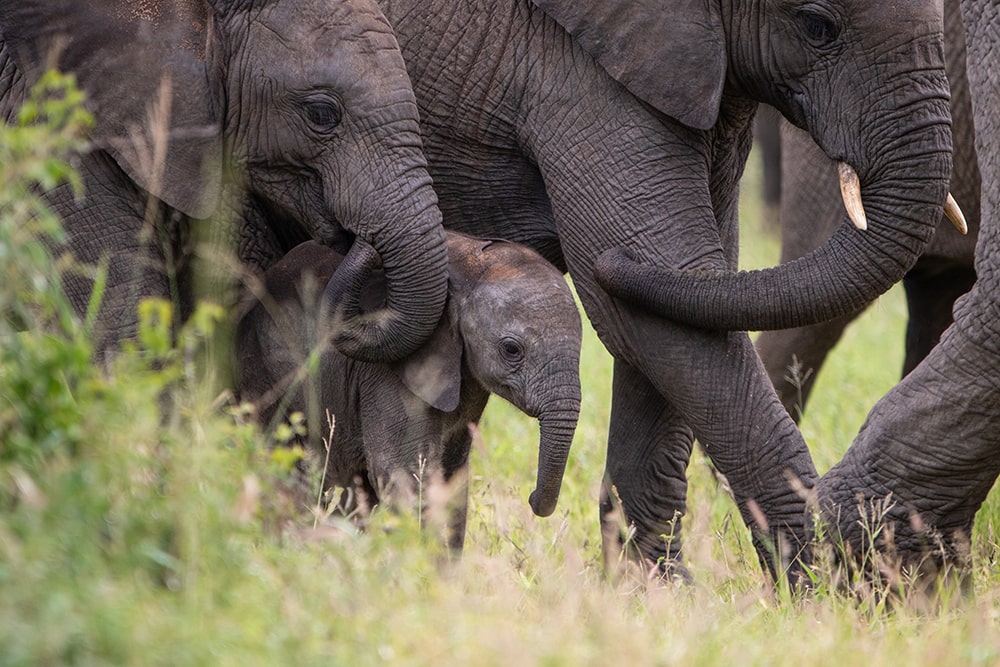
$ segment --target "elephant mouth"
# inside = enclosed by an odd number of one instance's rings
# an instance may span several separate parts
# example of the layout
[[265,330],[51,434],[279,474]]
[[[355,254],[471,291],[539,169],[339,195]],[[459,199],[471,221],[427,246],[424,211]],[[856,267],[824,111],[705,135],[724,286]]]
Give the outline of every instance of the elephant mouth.
[[[838,175],[842,199],[849,218],[856,228],[863,231],[867,229],[867,218],[862,200],[860,180],[855,170],[848,163],[841,161],[838,165]],[[965,216],[953,195],[948,192],[943,208],[944,214],[960,233],[965,236],[968,232],[968,226]]]
[[776,88],[779,101],[776,105],[788,121],[797,127],[804,130],[808,129],[807,117],[809,116],[808,111],[810,107],[809,98],[804,92],[798,91],[786,85],[778,84]]

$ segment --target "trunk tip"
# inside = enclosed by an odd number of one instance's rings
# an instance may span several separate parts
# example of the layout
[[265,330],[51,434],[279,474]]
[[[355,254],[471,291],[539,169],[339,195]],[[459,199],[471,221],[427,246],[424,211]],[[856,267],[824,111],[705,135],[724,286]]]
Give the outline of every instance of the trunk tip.
[[599,285],[611,296],[620,296],[621,269],[637,263],[635,255],[629,250],[623,247],[613,247],[604,251],[595,259],[594,268],[594,276]]
[[544,497],[537,489],[529,495],[529,503],[535,515],[539,517],[548,517],[553,513],[556,507],[558,495],[550,498]]

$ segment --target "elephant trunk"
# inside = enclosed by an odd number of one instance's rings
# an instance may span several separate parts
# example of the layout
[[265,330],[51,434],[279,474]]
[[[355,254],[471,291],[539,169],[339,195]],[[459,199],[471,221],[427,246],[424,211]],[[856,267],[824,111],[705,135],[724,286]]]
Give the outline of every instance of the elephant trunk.
[[541,518],[551,515],[555,510],[568,457],[579,415],[580,402],[579,383],[575,382],[568,385],[569,389],[568,395],[564,397],[551,408],[545,410],[539,415],[540,433],[537,477],[535,490],[530,494],[529,503],[534,513]]
[[[325,296],[328,308],[341,317],[333,342],[340,352],[355,359],[368,362],[385,363],[398,360],[414,352],[430,335],[440,320],[447,294],[447,254],[440,214],[429,180],[422,188],[427,206],[422,210],[411,213],[412,206],[395,206],[405,220],[391,220],[381,226],[386,232],[371,235],[370,244],[356,242],[344,263],[328,284]],[[378,311],[361,313],[358,295],[368,275],[380,261],[384,272],[386,288],[385,302]]]
[[880,157],[867,171],[860,187],[869,225],[865,232],[857,229],[846,219],[827,243],[810,254],[774,268],[736,273],[684,271],[643,266],[625,249],[612,249],[600,255],[595,266],[595,277],[607,292],[672,320],[701,328],[757,331],[813,325],[858,311],[902,279],[931,239],[941,215],[951,173],[951,133],[947,98],[930,100],[907,131],[891,137]]

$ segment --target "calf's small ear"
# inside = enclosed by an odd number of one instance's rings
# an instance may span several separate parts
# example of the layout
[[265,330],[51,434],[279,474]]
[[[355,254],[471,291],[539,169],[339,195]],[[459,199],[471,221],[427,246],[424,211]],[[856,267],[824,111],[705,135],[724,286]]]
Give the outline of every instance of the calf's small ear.
[[412,355],[392,364],[393,369],[405,386],[419,398],[434,408],[443,412],[452,412],[458,407],[461,387],[462,342],[447,308],[444,316],[426,343]]

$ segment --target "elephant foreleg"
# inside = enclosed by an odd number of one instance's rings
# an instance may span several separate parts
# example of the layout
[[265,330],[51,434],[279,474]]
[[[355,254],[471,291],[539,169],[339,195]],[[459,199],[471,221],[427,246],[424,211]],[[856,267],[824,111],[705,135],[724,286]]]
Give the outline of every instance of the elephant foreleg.
[[[626,470],[640,470],[643,459],[659,460],[665,431],[674,409],[696,436],[715,467],[726,476],[743,520],[750,526],[761,561],[775,577],[786,571],[793,583],[800,580],[800,559],[806,558],[811,527],[804,492],[814,486],[817,475],[805,443],[778,400],[746,333],[707,332],[622,310],[623,324],[603,337],[618,358],[635,356],[631,350],[640,350],[642,341],[669,341],[656,348],[647,343],[646,358],[632,364],[659,391],[661,403],[655,403],[646,389],[629,392],[616,369],[612,433],[608,459]],[[622,493],[626,515],[640,506]],[[611,477],[621,493],[620,473],[612,468]],[[663,466],[646,464],[650,474]],[[629,419],[641,426],[629,427]],[[633,381],[633,387],[644,387]]]
[[[444,495],[443,500],[446,508],[445,540],[450,553],[454,556],[459,556],[463,550],[466,531],[469,496],[469,458],[472,442],[472,435],[480,414],[484,408],[489,395],[482,392],[477,398],[466,401],[466,405],[472,404],[472,413],[477,415],[475,420],[469,421],[462,419],[446,432],[443,450]],[[473,390],[466,388],[466,396]]]
[[469,498],[469,468],[467,462],[446,477],[446,496],[445,500],[447,511],[444,527],[445,533],[445,540],[449,553],[454,557],[460,556],[464,548],[467,521]]
[[996,322],[995,317],[978,320],[981,315],[996,316],[982,301],[970,300],[964,303],[964,322],[948,329],[930,355],[877,403],[845,457],[820,480],[817,489],[821,509],[850,554],[861,556],[871,553],[872,548],[889,551],[891,556],[922,567],[955,564],[966,568],[974,517],[1000,472],[1000,400],[1000,383],[992,372],[1000,358],[994,326],[983,326],[983,321]]

